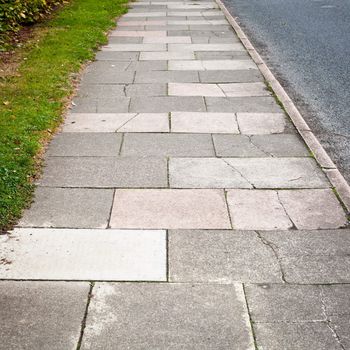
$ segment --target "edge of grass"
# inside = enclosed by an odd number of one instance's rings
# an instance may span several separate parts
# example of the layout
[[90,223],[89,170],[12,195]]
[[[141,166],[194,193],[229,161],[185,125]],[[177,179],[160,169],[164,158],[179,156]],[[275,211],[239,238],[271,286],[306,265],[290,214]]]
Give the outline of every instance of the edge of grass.
[[87,61],[93,59],[98,46],[106,42],[106,34],[108,30],[115,26],[115,19],[127,11],[127,0],[72,0],[54,14],[52,18],[40,24],[37,35],[38,40],[33,40],[31,44],[21,50],[20,55],[25,58],[19,67],[16,75],[0,79],[0,230],[6,230],[12,227],[21,215],[23,209],[30,204],[34,188],[33,181],[40,171],[42,155],[46,144],[62,121],[63,115],[73,91],[82,66]]

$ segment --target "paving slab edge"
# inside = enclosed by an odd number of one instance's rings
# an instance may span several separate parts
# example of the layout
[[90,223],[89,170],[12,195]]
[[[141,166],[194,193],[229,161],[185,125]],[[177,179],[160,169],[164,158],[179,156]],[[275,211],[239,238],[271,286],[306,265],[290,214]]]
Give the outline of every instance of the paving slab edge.
[[227,9],[221,0],[215,0],[219,7],[223,12],[226,18],[235,31],[238,37],[259,69],[268,84],[281,103],[306,144],[312,152],[316,160],[319,164],[326,174],[330,182],[337,192],[348,212],[350,212],[350,187],[349,185],[327,153],[314,134],[289,96],[282,86],[270,70],[249,40],[240,26]]

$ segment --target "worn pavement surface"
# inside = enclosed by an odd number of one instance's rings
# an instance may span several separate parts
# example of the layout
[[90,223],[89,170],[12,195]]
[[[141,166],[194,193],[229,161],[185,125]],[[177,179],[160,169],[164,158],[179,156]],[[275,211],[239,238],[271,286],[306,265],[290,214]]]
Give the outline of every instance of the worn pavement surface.
[[130,12],[119,19],[117,29],[110,33],[109,42],[97,55],[97,60],[87,67],[61,132],[54,138],[46,154],[46,165],[32,205],[12,232],[1,236],[0,285],[1,349],[190,349],[339,350],[350,349],[350,232],[347,226],[347,215],[323,172],[265,85],[261,75],[217,6],[213,1],[139,1],[131,4]]

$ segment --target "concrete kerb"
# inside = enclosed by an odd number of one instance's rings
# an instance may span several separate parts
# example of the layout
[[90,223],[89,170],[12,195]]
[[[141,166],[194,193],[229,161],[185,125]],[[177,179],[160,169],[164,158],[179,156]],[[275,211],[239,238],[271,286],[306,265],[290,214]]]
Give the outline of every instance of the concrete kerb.
[[303,139],[315,157],[320,166],[322,167],[331,183],[336,190],[340,198],[348,211],[350,211],[350,187],[316,137],[313,133],[295,105],[281,85],[267,66],[247,37],[241,27],[227,9],[221,0],[215,0],[219,7],[223,12],[226,18],[235,31],[238,37],[246,49],[253,60],[257,65],[260,71],[276,96],[279,100]]

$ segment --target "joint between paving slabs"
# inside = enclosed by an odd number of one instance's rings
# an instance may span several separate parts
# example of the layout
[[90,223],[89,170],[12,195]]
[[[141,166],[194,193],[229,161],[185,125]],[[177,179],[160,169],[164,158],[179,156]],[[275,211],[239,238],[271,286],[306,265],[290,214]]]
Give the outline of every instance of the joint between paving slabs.
[[286,280],[285,273],[283,267],[283,265],[279,256],[278,255],[276,248],[276,245],[269,241],[264,237],[262,235],[259,231],[254,231],[262,243],[271,249],[276,259],[279,266],[281,277],[282,282],[288,284],[288,281]]
[[276,192],[277,198],[281,206],[282,207],[285,214],[288,218],[292,224],[291,230],[297,230],[297,226],[295,224],[293,220],[288,213],[283,203],[283,202],[280,197],[279,192],[277,189]]
[[255,349],[258,350],[258,346],[256,337],[254,329],[253,324],[254,323],[252,319],[250,310],[247,297],[245,288],[245,284],[242,284],[242,289],[245,301],[246,307],[247,312],[249,320],[250,328],[253,339]]
[[81,325],[80,335],[78,341],[77,345],[76,350],[80,350],[81,348],[85,330],[87,319],[90,303],[95,282],[90,282],[90,286],[89,291],[87,297],[87,301],[85,310],[83,318]]
[[120,146],[118,154],[120,157],[122,150],[122,149],[124,142],[125,133],[122,133]]
[[116,189],[113,190],[112,198],[112,202],[109,212],[108,220],[107,225],[107,229],[111,228],[110,223],[112,215],[113,208],[115,200],[115,197]]

